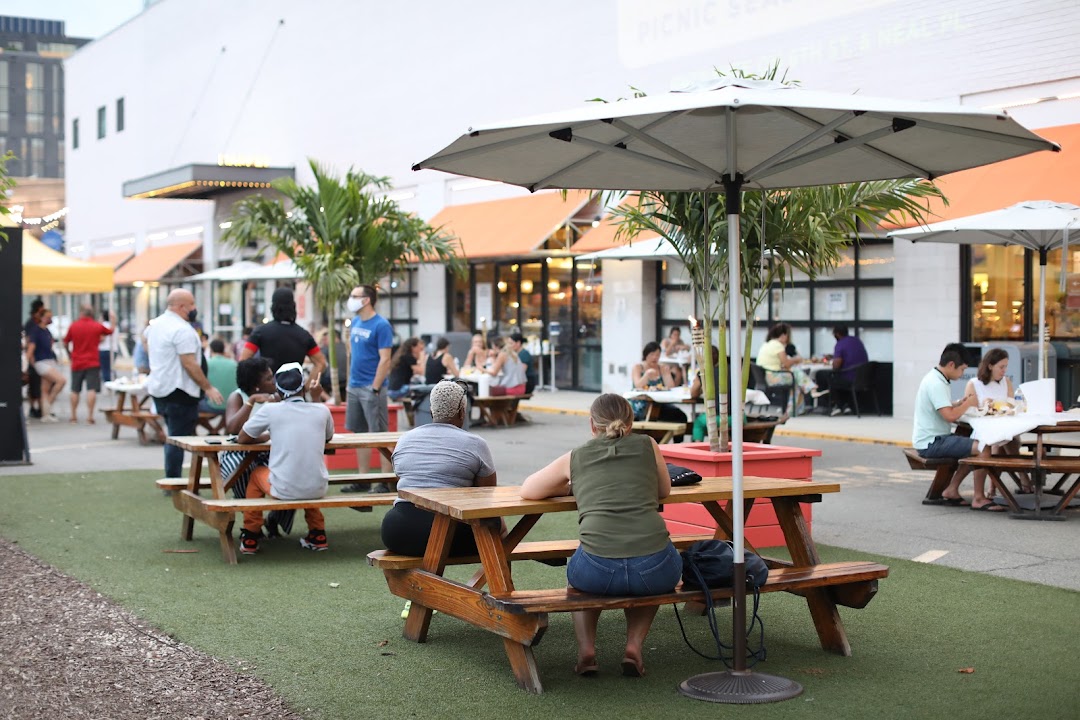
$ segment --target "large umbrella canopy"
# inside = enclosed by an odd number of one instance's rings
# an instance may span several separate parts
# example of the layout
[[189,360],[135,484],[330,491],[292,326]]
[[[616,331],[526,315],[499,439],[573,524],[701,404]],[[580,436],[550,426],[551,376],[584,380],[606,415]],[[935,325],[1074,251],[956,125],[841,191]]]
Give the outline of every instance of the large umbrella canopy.
[[111,292],[114,287],[112,266],[86,262],[55,251],[36,240],[24,232],[22,254],[23,294],[73,293],[88,293]]
[[251,261],[240,261],[230,265],[221,267],[202,273],[192,276],[187,279],[192,281],[201,280],[232,281],[244,280],[248,279],[251,273],[262,268],[261,264]]
[[635,260],[660,259],[679,256],[677,250],[666,238],[657,238],[637,241],[624,245],[576,256],[576,260],[623,260],[628,259]]
[[[889,237],[917,242],[928,242],[979,245],[989,244],[1006,245],[1020,245],[1039,253],[1040,262],[1039,295],[1039,378],[1045,377],[1045,275],[1048,251],[1068,247],[1070,231],[1080,228],[1080,206],[1049,201],[1026,201],[1003,209],[891,232]],[[1063,258],[1062,268],[1064,273],[1066,265]]]
[[[1023,128],[1004,113],[937,103],[925,103],[810,91],[770,81],[721,78],[706,85],[675,92],[608,103],[592,103],[569,111],[474,127],[443,150],[413,166],[509,183],[534,191],[546,188],[617,190],[725,191],[728,218],[729,320],[733,347],[741,347],[740,249],[739,220],[742,188],[781,188],[903,178],[930,178],[1058,146]],[[732,415],[733,508],[743,507],[742,413]],[[736,578],[743,572],[743,516],[735,511],[733,519]],[[745,588],[736,581],[735,628],[741,626]],[[731,353],[731,376],[741,376],[740,353]],[[735,384],[732,407],[742,407],[741,384]],[[740,635],[736,633],[736,669],[741,669]]]

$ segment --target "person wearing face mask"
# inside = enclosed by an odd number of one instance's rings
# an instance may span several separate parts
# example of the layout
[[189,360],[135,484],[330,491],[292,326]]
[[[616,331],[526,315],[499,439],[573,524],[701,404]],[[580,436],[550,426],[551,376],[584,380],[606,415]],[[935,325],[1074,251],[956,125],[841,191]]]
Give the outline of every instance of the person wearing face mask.
[[[347,302],[348,311],[355,314],[350,326],[351,359],[346,404],[346,429],[351,432],[386,432],[389,426],[388,417],[387,380],[391,367],[391,351],[393,344],[393,332],[389,322],[375,311],[377,292],[371,285],[362,285],[353,289]],[[357,450],[358,471],[365,474],[370,468],[370,450]],[[383,483],[371,485],[371,492],[386,492],[389,488]],[[364,489],[361,485],[349,485],[342,491],[355,492]],[[383,472],[390,472],[389,464],[383,459]]]
[[[201,347],[199,335],[191,325],[197,318],[194,296],[187,290],[177,289],[168,294],[166,311],[155,319],[146,332],[146,342],[150,368],[146,389],[154,401],[156,410],[165,420],[168,436],[194,435],[199,413],[200,390],[204,391],[211,402],[220,405],[224,403],[221,393],[212,385],[201,367]],[[185,451],[167,443],[164,447],[165,476],[180,478]]]

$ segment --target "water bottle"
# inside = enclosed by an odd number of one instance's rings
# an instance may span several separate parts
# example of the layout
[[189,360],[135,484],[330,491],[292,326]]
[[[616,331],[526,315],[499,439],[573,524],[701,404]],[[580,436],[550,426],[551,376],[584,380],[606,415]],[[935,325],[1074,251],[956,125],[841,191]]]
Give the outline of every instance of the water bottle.
[[1023,395],[1019,387],[1016,387],[1014,394],[1014,404],[1017,413],[1026,412],[1026,403]]

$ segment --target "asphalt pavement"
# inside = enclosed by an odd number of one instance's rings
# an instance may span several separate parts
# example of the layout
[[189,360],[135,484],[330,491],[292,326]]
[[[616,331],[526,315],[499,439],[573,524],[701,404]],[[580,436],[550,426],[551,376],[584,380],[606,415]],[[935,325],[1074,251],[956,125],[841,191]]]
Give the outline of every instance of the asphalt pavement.
[[[774,444],[821,449],[824,453],[814,461],[814,478],[841,483],[842,492],[826,496],[813,509],[813,536],[820,543],[1050,585],[1080,590],[1080,511],[1070,511],[1068,521],[1038,522],[1011,519],[1007,513],[980,513],[966,509],[921,505],[930,478],[930,472],[910,470],[899,448],[910,444],[910,420],[902,418],[806,416],[792,419],[774,436]],[[140,446],[132,428],[121,428],[119,440],[110,439],[111,429],[100,414],[95,425],[67,423],[67,402],[57,403],[63,422],[52,424],[28,421],[32,466],[0,466],[0,501],[4,492],[4,476],[141,469],[160,471],[164,462],[160,445]],[[528,474],[588,439],[587,408],[595,394],[563,391],[537,394],[522,409],[531,422],[511,428],[482,428],[474,431],[489,442],[495,460],[500,484],[520,484]],[[114,400],[104,394],[100,403],[110,405]],[[970,479],[961,488],[970,496]]]

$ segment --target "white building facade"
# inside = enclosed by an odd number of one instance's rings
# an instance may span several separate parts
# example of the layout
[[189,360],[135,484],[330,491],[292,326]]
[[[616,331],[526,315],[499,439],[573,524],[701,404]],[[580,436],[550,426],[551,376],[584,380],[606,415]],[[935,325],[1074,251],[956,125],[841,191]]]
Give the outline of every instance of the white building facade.
[[[1080,123],[1079,4],[1070,0],[862,0],[695,0],[510,3],[493,0],[418,0],[408,3],[263,0],[163,0],[67,60],[66,121],[81,123],[78,148],[67,133],[68,252],[84,258],[200,242],[197,259],[205,270],[241,256],[216,240],[243,185],[225,189],[208,199],[125,199],[124,183],[192,165],[260,165],[293,170],[298,181],[310,181],[307,159],[391,177],[399,204],[430,219],[447,206],[521,194],[519,190],[464,181],[432,171],[411,172],[410,165],[442,147],[475,123],[566,108],[590,98],[619,98],[639,88],[653,94],[666,91],[674,81],[707,77],[715,66],[762,71],[776,58],[805,88],[989,106],[1016,105],[1010,112],[1031,129]],[[910,416],[914,387],[946,343],[961,339],[964,309],[960,250],[953,248],[898,245],[875,250],[892,282],[869,294],[882,329],[870,344],[872,359],[893,363],[893,413]],[[602,360],[599,383],[605,389],[622,390],[645,341],[655,339],[672,310],[655,310],[663,281],[652,262],[624,261],[604,268]],[[437,335],[449,329],[447,276],[441,267],[422,267],[410,278],[409,333]],[[154,280],[131,286],[140,322],[157,309],[148,299]],[[804,335],[818,353],[830,352],[819,328]],[[231,304],[203,295],[200,306]],[[839,320],[858,327],[859,319],[840,314]]]

